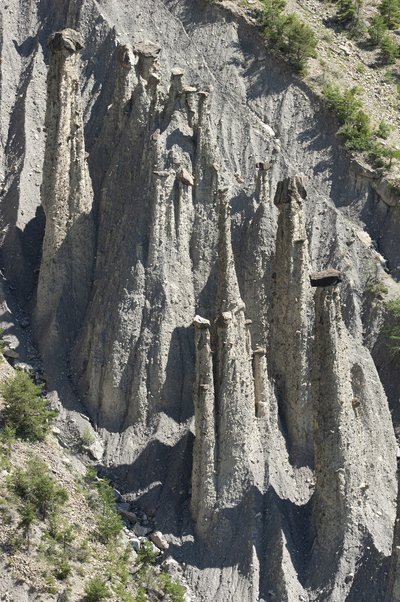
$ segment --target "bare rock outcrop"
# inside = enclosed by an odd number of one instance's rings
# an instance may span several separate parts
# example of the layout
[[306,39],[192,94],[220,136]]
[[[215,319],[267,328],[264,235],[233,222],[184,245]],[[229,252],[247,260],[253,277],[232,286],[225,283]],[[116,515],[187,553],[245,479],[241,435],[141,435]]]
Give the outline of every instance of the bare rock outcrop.
[[48,365],[59,368],[60,352],[71,345],[80,329],[88,301],[91,284],[94,252],[94,224],[92,214],[92,189],[86,159],[80,86],[80,50],[84,45],[80,34],[70,29],[54,33],[49,39],[50,61],[48,76],[46,122],[47,138],[43,170],[42,203],[46,217],[46,225],[38,285],[35,318],[37,337]]

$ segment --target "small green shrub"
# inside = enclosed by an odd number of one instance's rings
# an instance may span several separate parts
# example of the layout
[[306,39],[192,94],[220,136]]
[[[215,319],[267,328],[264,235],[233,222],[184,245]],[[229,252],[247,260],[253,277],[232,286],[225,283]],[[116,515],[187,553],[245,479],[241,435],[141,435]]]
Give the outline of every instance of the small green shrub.
[[91,467],[86,470],[85,482],[96,488],[97,496],[90,496],[91,503],[98,508],[97,519],[98,537],[101,542],[107,544],[118,536],[122,530],[123,526],[122,520],[116,509],[115,502],[115,493],[113,488],[106,479],[97,479],[96,471]]
[[47,518],[50,513],[55,511],[67,501],[68,495],[66,490],[57,483],[54,479],[49,476],[46,464],[36,457],[28,462],[26,470],[18,468],[15,472],[10,481],[10,486],[12,490],[22,501],[25,506],[30,505],[34,510],[37,517],[43,520]]
[[5,401],[5,406],[2,412],[2,416],[5,426],[9,427],[15,430],[16,436],[28,441],[39,441],[44,440],[49,430],[51,422],[57,414],[57,412],[50,410],[47,399],[41,396],[43,386],[35,384],[26,372],[17,371],[14,377],[6,381],[0,385],[0,391]]
[[289,63],[297,72],[301,73],[305,70],[308,59],[316,56],[317,37],[311,27],[300,19],[295,13],[288,15],[285,19],[281,39],[279,43],[279,48],[283,54],[287,57]]
[[186,589],[179,582],[172,579],[171,576],[165,573],[161,573],[159,576],[159,580],[161,584],[163,591],[167,596],[162,599],[170,601],[168,602],[184,602]]
[[385,23],[389,29],[396,29],[400,24],[400,0],[382,0],[378,8],[380,13],[383,18]]
[[85,592],[85,598],[86,602],[100,602],[111,597],[112,595],[105,582],[100,576],[95,576],[87,583],[84,590]]
[[360,17],[360,12],[362,5],[362,0],[338,0],[337,5],[336,19],[339,24],[348,29],[353,29],[357,27],[359,23]]
[[65,580],[72,572],[72,567],[68,559],[65,555],[61,555],[63,556],[58,557],[54,565],[54,570],[53,572],[56,579],[60,581]]
[[370,280],[367,284],[367,291],[376,296],[381,297],[384,295],[388,294],[389,291],[387,286],[381,281],[374,280]]
[[95,440],[93,434],[88,426],[85,426],[85,427],[81,435],[81,440],[83,445],[86,446],[90,446]]
[[122,520],[120,516],[114,511],[107,508],[102,513],[97,516],[97,521],[98,535],[99,539],[102,543],[106,544],[113,540],[121,533],[123,526]]
[[136,602],[148,602],[148,597],[147,597],[145,588],[142,586],[140,586],[137,591],[136,598]]
[[375,139],[379,136],[386,135],[388,131],[388,127],[383,121],[375,131],[371,126],[369,117],[362,108],[362,104],[359,96],[361,91],[359,87],[354,87],[342,92],[338,86],[331,84],[327,84],[324,89],[324,94],[328,108],[336,114],[341,125],[337,133],[345,138],[345,145],[349,150],[366,152],[371,162],[376,166],[380,166],[391,167],[393,159],[400,159],[400,151],[396,148],[385,145]]
[[389,34],[385,34],[380,41],[379,46],[381,53],[381,58],[383,63],[388,65],[390,64],[394,64],[399,56],[400,55],[399,51],[400,47],[397,43]]
[[372,46],[378,46],[386,33],[387,27],[384,19],[381,14],[376,14],[371,20],[368,29],[369,41]]
[[392,129],[390,125],[384,121],[381,121],[378,126],[376,133],[377,136],[383,139],[387,139],[389,137],[391,130]]
[[146,565],[153,564],[156,560],[159,554],[159,553],[155,551],[149,541],[145,541],[140,548],[137,555],[137,562]]
[[19,507],[20,520],[17,527],[23,530],[23,536],[27,542],[28,551],[30,547],[30,539],[32,527],[37,519],[37,513],[35,508],[31,502],[27,502]]

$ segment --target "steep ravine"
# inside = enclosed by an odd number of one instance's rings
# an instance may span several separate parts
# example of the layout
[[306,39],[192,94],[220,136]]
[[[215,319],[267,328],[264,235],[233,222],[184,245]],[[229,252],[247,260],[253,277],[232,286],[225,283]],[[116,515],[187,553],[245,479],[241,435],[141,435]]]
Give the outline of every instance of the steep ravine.
[[[397,600],[396,555],[391,558],[396,510],[396,444],[388,401],[369,350],[379,339],[379,321],[369,320],[362,301],[370,278],[385,275],[367,230],[396,278],[400,251],[392,242],[397,233],[398,207],[390,207],[377,194],[365,172],[340,148],[329,116],[308,88],[263,48],[252,26],[226,9],[203,1],[178,0],[11,2],[1,8],[1,78],[2,268],[15,296],[33,316],[33,328],[49,387],[65,408],[84,406],[106,446],[100,463],[122,490],[155,517],[156,526],[169,538],[171,554],[183,565],[196,600],[224,602],[265,600],[351,602]],[[310,284],[309,274],[332,267],[342,274],[328,281],[318,273]]]

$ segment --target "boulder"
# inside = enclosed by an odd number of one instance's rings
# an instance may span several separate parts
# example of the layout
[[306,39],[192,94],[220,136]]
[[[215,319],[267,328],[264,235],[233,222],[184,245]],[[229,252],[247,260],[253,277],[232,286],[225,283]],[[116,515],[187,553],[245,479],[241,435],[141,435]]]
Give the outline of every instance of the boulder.
[[160,531],[156,531],[150,534],[150,539],[161,551],[165,551],[169,548],[169,544],[163,535]]
[[332,269],[327,270],[310,274],[310,282],[312,287],[320,287],[333,286],[341,282],[342,282],[342,275],[340,271]]

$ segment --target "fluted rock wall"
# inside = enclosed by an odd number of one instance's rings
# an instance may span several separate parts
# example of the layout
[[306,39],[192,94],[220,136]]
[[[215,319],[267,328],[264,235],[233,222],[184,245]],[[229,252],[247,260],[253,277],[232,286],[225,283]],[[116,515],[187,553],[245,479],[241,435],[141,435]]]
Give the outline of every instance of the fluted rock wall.
[[[370,354],[363,345],[363,328],[371,339],[375,328],[364,319],[360,300],[372,268],[376,270],[375,251],[360,230],[359,219],[380,235],[392,261],[397,255],[367,211],[381,202],[336,143],[328,118],[310,92],[260,47],[254,28],[213,4],[188,0],[103,1],[29,3],[29,29],[6,32],[2,44],[12,58],[13,36],[18,40],[18,61],[14,60],[27,107],[37,85],[43,96],[47,34],[70,25],[83,34],[81,89],[78,84],[79,56],[69,44],[76,34],[63,31],[61,47],[49,50],[47,137],[41,200],[47,218],[36,305],[36,335],[44,357],[49,387],[66,377],[65,365],[71,363],[69,380],[105,441],[104,459],[119,487],[134,497],[169,537],[171,554],[183,563],[194,597],[201,601],[312,600],[336,602],[381,599],[392,542],[396,491],[395,440],[386,399]],[[42,226],[37,196],[26,196],[30,155],[12,141],[26,138],[15,126],[21,101],[9,97],[0,99],[1,129],[10,139],[4,150],[18,150],[16,174],[2,152],[2,169],[7,171],[2,213],[8,224],[2,251],[3,268],[19,295],[35,292],[34,264],[40,254]],[[309,271],[340,267],[345,274],[340,304],[338,293],[325,288],[316,293],[316,323]],[[24,132],[43,123],[43,103],[34,118],[25,113]],[[23,284],[12,268],[17,260],[30,278]],[[14,79],[1,63],[1,90]],[[30,35],[36,44],[20,47]],[[9,107],[14,105],[14,119],[8,120]]]

